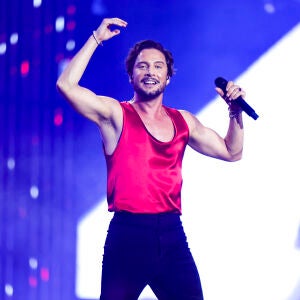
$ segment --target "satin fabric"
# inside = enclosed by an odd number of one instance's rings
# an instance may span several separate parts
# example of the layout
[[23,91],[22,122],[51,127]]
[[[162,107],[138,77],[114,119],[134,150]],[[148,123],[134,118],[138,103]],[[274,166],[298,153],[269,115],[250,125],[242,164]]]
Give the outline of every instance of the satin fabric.
[[153,213],[172,212],[181,213],[182,162],[184,152],[188,141],[189,133],[187,124],[180,113],[177,110],[163,106],[173,123],[175,132],[173,139],[169,142],[161,142],[151,135],[148,131],[142,120],[132,105],[128,102],[120,102],[123,112],[123,129],[117,147],[112,155],[105,155],[107,166],[107,198],[109,211],[126,211],[136,213]]

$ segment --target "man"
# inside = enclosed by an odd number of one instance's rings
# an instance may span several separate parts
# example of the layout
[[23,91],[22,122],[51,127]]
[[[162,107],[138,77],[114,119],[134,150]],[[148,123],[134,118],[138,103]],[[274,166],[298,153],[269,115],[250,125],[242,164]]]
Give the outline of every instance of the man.
[[139,42],[130,50],[126,62],[126,68],[135,93],[131,101],[121,102],[109,97],[96,95],[92,91],[80,86],[79,82],[90,59],[98,45],[120,33],[119,29],[111,30],[111,26],[126,27],[128,23],[118,18],[106,18],[71,61],[57,81],[58,89],[78,112],[98,125],[102,137],[108,172],[107,193],[108,209],[114,213],[107,235],[104,251],[100,300],[136,300],[146,285],[150,286],[158,299],[179,300],[203,299],[201,284],[197,269],[189,249],[180,219],[181,210],[182,160],[186,144],[201,154],[227,161],[236,161],[241,159],[243,146],[243,130],[241,109],[233,101],[240,96],[245,96],[244,91],[232,82],[228,82],[225,96],[220,88],[215,89],[228,102],[230,114],[228,131],[225,138],[220,137],[216,132],[202,125],[198,119],[187,111],[173,109],[163,105],[163,92],[174,72],[172,54],[158,43],[150,40]]

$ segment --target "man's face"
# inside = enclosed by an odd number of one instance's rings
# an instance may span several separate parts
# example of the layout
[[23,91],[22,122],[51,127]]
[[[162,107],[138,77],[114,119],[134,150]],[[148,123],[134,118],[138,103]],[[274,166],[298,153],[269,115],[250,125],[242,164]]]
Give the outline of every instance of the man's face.
[[144,99],[149,100],[153,99],[162,94],[165,88],[169,81],[168,78],[168,70],[166,61],[165,57],[163,53],[156,49],[143,49],[139,54],[136,59],[133,69],[132,80],[133,87],[135,92]]

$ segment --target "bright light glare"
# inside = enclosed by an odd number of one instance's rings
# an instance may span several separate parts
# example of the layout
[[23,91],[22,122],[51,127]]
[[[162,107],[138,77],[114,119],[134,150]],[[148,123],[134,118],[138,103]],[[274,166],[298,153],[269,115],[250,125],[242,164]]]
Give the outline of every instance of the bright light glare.
[[13,289],[12,285],[8,284],[6,284],[5,287],[5,294],[8,296],[13,296]]
[[33,0],[33,6],[36,8],[40,7],[42,3],[42,0]]
[[2,55],[6,53],[7,46],[6,43],[2,42],[4,43],[0,43],[0,55]]
[[56,31],[59,32],[63,31],[65,26],[65,21],[64,17],[58,17],[56,20],[55,25]]
[[18,41],[18,33],[13,33],[10,37],[10,42],[12,45],[17,43]]
[[66,48],[69,52],[70,51],[74,50],[75,46],[75,41],[73,40],[69,40],[66,44]]
[[9,158],[7,161],[7,167],[9,170],[13,170],[15,167],[15,162],[14,158]]
[[[230,299],[235,300],[299,300],[300,274],[300,253],[296,246],[300,222],[300,203],[299,178],[293,174],[299,173],[300,161],[300,145],[298,141],[298,114],[300,107],[297,95],[300,67],[300,24],[287,35],[266,53],[238,79],[234,80],[242,85],[247,92],[247,102],[253,106],[260,117],[256,122],[245,114],[244,121],[246,134],[244,156],[240,162],[228,163],[204,157],[188,149],[185,158],[183,168],[183,220],[190,246],[199,269],[206,300]],[[97,207],[84,217],[78,225],[77,296],[81,298],[98,298],[100,290],[102,251],[110,217],[104,200]],[[203,123],[223,134],[228,122],[227,111],[222,100],[217,98],[197,115]],[[148,288],[142,293],[140,300],[153,295]],[[95,230],[98,235],[95,239]]]
[[31,269],[37,269],[38,265],[38,260],[36,258],[32,257],[29,259],[29,265]]
[[37,186],[32,186],[30,189],[30,194],[33,199],[34,199],[38,198],[39,194],[39,190]]

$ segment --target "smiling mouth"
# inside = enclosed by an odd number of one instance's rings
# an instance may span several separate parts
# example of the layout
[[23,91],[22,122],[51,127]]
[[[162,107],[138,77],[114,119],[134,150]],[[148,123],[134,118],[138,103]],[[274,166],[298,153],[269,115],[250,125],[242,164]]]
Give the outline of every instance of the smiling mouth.
[[142,82],[143,84],[148,85],[152,85],[153,86],[159,83],[158,81],[154,79],[146,78],[147,79],[143,79]]

